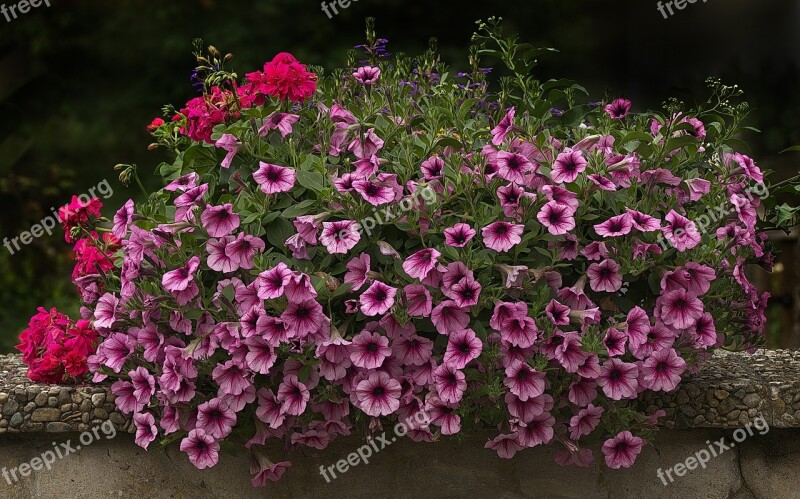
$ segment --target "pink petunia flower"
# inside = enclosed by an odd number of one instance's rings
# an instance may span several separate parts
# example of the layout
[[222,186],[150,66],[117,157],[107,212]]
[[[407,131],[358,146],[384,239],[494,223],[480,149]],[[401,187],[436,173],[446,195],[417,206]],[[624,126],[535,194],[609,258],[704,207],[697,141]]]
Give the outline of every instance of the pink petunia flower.
[[198,469],[203,469],[214,466],[218,463],[220,445],[213,437],[200,428],[196,428],[191,430],[185,438],[180,442],[180,450],[186,453],[191,463]]
[[612,469],[628,468],[633,465],[643,446],[644,442],[641,438],[634,436],[628,431],[623,431],[614,437],[605,441],[602,447],[602,451],[605,457],[605,463]]
[[467,308],[477,305],[478,303],[482,287],[473,277],[465,277],[448,289],[444,290],[444,294],[455,302],[458,307]]
[[567,205],[572,213],[576,212],[580,206],[580,202],[577,198],[577,194],[563,187],[554,185],[545,185],[541,187],[541,191],[544,193],[548,200],[561,205]]
[[454,226],[444,230],[445,240],[446,244],[452,247],[463,247],[476,235],[476,231],[467,224],[465,223],[459,223],[454,225]]
[[201,216],[201,220],[203,227],[211,237],[217,238],[227,236],[240,225],[240,218],[234,211],[231,203],[218,206],[207,206]]
[[630,215],[627,213],[615,216],[600,224],[594,225],[594,229],[597,233],[599,235],[603,237],[614,237],[629,234],[633,226]]
[[605,346],[609,356],[612,357],[623,356],[626,352],[626,344],[628,340],[628,335],[624,332],[611,326],[607,331],[602,341],[603,345]]
[[582,152],[570,149],[566,147],[557,157],[551,170],[551,177],[554,182],[559,183],[570,183],[576,180],[579,175],[586,169],[587,161],[584,157]]
[[263,137],[267,135],[269,131],[278,129],[283,139],[293,131],[293,125],[299,121],[300,116],[295,114],[282,113],[276,112],[265,118],[263,125],[258,130],[258,134]]
[[471,361],[479,357],[483,348],[483,344],[472,329],[464,329],[464,330],[452,332],[449,336],[448,342],[444,356],[443,362],[452,365],[457,369],[462,369]]
[[257,294],[259,299],[275,299],[284,295],[285,287],[290,283],[293,273],[284,262],[279,262],[274,268],[261,272],[258,276],[256,280],[258,288]]
[[306,385],[300,382],[296,375],[292,374],[284,377],[279,387],[276,399],[281,405],[281,412],[294,416],[300,416],[305,410],[310,397],[310,393]]
[[459,433],[461,429],[461,417],[455,413],[456,405],[446,403],[434,394],[430,394],[426,399],[425,404],[425,410],[429,417],[431,425],[439,426],[443,435],[453,435]]
[[226,253],[226,247],[234,240],[233,236],[227,236],[218,239],[212,238],[208,239],[205,246],[208,257],[206,262],[209,267],[213,270],[224,273],[229,273],[239,269],[239,264]]
[[114,226],[113,224],[112,233],[116,238],[121,240],[124,239],[133,220],[134,212],[134,203],[132,199],[129,199],[115,214],[113,218]]
[[234,135],[225,133],[222,137],[215,142],[215,147],[224,149],[227,153],[220,166],[225,169],[229,169],[234,158],[241,148],[242,144]]
[[235,412],[229,408],[227,403],[223,402],[221,398],[214,398],[199,405],[197,409],[197,419],[196,428],[201,428],[209,435],[219,440],[223,439],[230,434],[237,420]]
[[351,284],[351,291],[357,291],[369,282],[370,264],[370,256],[366,253],[361,253],[361,254],[353,258],[346,264],[347,271],[342,282]]
[[381,315],[387,312],[394,305],[397,288],[391,287],[379,281],[375,281],[359,298],[360,304],[360,309],[363,314],[367,316],[372,316]]
[[389,203],[395,200],[396,193],[392,187],[382,182],[370,180],[356,180],[351,183],[353,188],[365,201],[374,206],[378,206]]
[[527,364],[523,362],[514,362],[505,369],[505,377],[503,382],[510,392],[524,402],[531,398],[538,397],[544,393],[545,387],[546,375],[535,370]]
[[269,425],[272,429],[276,429],[282,425],[285,419],[286,415],[282,408],[282,403],[276,397],[272,391],[266,388],[262,388],[257,391],[258,401],[258,406],[255,413],[257,418],[261,421]]
[[633,227],[638,230],[644,232],[652,232],[661,229],[660,220],[644,213],[631,209],[627,209],[627,213],[630,217],[630,221]]
[[431,355],[433,350],[433,342],[429,339],[414,334],[403,336],[395,340],[392,345],[392,351],[394,358],[403,365],[410,366],[421,366],[430,362]]
[[133,415],[133,420],[136,427],[135,443],[142,448],[147,449],[150,443],[156,439],[158,434],[158,431],[155,424],[155,419],[153,415],[149,413],[137,413]]
[[519,184],[524,184],[526,180],[526,175],[535,170],[535,166],[528,158],[521,154],[504,151],[498,151],[496,159],[498,170],[497,175],[505,180]]
[[200,177],[196,172],[190,172],[192,173],[185,174],[174,180],[163,189],[170,192],[179,191],[183,192],[190,189],[197,187],[197,182]]
[[252,487],[266,487],[268,481],[277,482],[291,465],[291,461],[285,461],[274,463],[260,453],[256,452],[252,454],[250,471],[253,476],[251,480]]
[[402,265],[403,269],[409,277],[422,280],[426,278],[429,272],[436,267],[441,253],[433,248],[427,248],[418,251],[408,257]]
[[352,75],[359,83],[366,86],[370,86],[376,83],[380,77],[381,71],[378,67],[366,66],[362,66],[357,69]]
[[454,331],[465,329],[468,325],[470,321],[470,317],[467,311],[460,307],[453,300],[446,300],[434,307],[431,313],[431,321],[440,334],[447,335]]
[[508,252],[514,246],[520,243],[522,239],[521,237],[524,231],[524,226],[502,221],[497,221],[483,228],[482,233],[484,244],[489,248],[498,252]]
[[242,364],[234,360],[229,360],[223,364],[219,364],[212,370],[212,377],[219,386],[219,391],[221,395],[239,395],[248,387],[252,385],[252,373]]
[[345,221],[323,222],[323,230],[320,236],[320,241],[331,254],[345,254],[357,244],[361,238],[359,227],[357,222],[350,220],[343,220]]
[[605,395],[614,400],[629,399],[635,398],[637,394],[638,384],[638,369],[636,364],[628,363],[622,361],[616,358],[611,358],[602,364],[600,375],[595,382],[602,388]]
[[296,172],[291,168],[276,165],[263,162],[259,162],[259,169],[253,173],[253,178],[260,187],[263,193],[268,195],[291,191],[295,184],[296,180]]
[[354,366],[365,369],[377,369],[384,363],[385,359],[392,354],[392,350],[389,346],[389,339],[386,337],[376,332],[371,332],[365,329],[353,338],[352,343],[348,348],[350,355],[350,359]]
[[467,386],[466,378],[463,372],[459,370],[450,364],[442,364],[434,370],[433,377],[435,386],[441,400],[447,403],[456,404],[462,399]]
[[432,309],[432,296],[425,286],[416,284],[412,284],[404,287],[403,292],[405,297],[408,316],[415,317],[427,317],[431,315]]
[[113,327],[117,320],[116,314],[120,301],[118,297],[111,293],[106,293],[101,297],[100,297],[95,307],[94,314],[94,327],[98,329],[109,329]]
[[285,288],[285,295],[290,302],[299,302],[316,299],[317,293],[311,283],[310,278],[307,274],[299,272],[293,272],[291,277]]
[[240,232],[235,240],[231,241],[225,248],[226,255],[241,268],[248,270],[254,267],[253,259],[257,253],[263,252],[265,245],[263,240],[254,236]]
[[664,324],[671,326],[677,329],[685,329],[694,325],[704,312],[704,307],[702,302],[699,298],[683,289],[678,289],[660,296],[657,300],[656,305],[660,312],[660,317]]
[[625,118],[628,114],[630,110],[631,106],[631,101],[627,99],[622,98],[618,98],[613,101],[605,106],[604,109],[609,115],[613,119],[621,119]]
[[555,325],[569,325],[569,316],[570,308],[560,303],[553,298],[546,307],[545,312],[549,320]]
[[526,316],[515,316],[504,320],[499,328],[500,333],[503,340],[511,345],[523,348],[531,347],[539,337],[539,331],[533,318]]
[[537,216],[537,220],[548,229],[548,232],[553,235],[561,235],[566,234],[576,227],[574,216],[573,218],[574,213],[568,205],[560,204],[554,201],[549,201],[543,205]]
[[358,159],[368,158],[376,154],[384,145],[384,141],[375,134],[375,128],[370,128],[361,136],[356,138],[349,144],[348,148]]
[[318,240],[317,235],[321,227],[321,223],[327,218],[327,214],[322,214],[318,215],[306,215],[297,217],[293,220],[293,224],[297,231],[299,236],[307,243],[313,245],[318,244]]
[[602,407],[597,407],[590,404],[579,411],[578,414],[572,417],[569,422],[570,434],[570,439],[577,441],[583,436],[590,435],[598,425],[604,410]]
[[431,180],[440,179],[443,174],[445,163],[443,159],[436,156],[432,156],[421,163],[420,168],[421,171],[425,180]]
[[368,378],[358,383],[355,390],[356,397],[359,403],[359,408],[368,415],[374,417],[387,416],[397,411],[400,405],[401,386],[399,382],[391,377],[385,372],[372,372]]
[[156,385],[155,378],[144,367],[140,366],[134,370],[127,372],[134,389],[133,394],[135,396],[138,407],[145,407],[150,404],[151,398],[156,392]]
[[697,296],[701,296],[708,292],[711,286],[711,282],[716,279],[716,272],[710,267],[693,262],[688,262],[684,265],[684,269],[687,274],[688,280],[687,287],[687,291]]
[[546,444],[552,441],[554,434],[553,428],[556,420],[549,412],[544,412],[534,417],[528,422],[521,422],[516,425],[516,432],[518,435],[517,442],[522,446],[528,448]]
[[665,218],[668,224],[661,229],[665,237],[673,247],[675,247],[680,253],[693,248],[700,244],[701,236],[694,222],[670,209],[670,211]]
[[686,363],[684,359],[680,357],[674,349],[670,348],[665,348],[654,352],[649,358],[645,360],[642,366],[642,381],[645,388],[655,391],[671,392],[677,387],[686,368]]
[[490,449],[496,450],[500,458],[507,459],[511,459],[516,453],[524,448],[523,446],[518,443],[518,436],[515,432],[510,434],[502,434],[487,442],[484,447]]
[[598,174],[591,174],[586,176],[591,182],[601,190],[608,191],[612,192],[617,190],[617,186],[609,179],[605,177]]
[[177,292],[185,290],[193,282],[195,273],[199,267],[200,260],[198,256],[194,256],[188,260],[186,265],[175,270],[165,273],[162,279],[162,285],[166,291]]
[[325,318],[321,305],[313,299],[302,301],[290,301],[286,309],[281,315],[281,319],[286,325],[287,330],[290,332],[292,338],[301,339],[319,332],[323,325]]
[[491,129],[492,140],[492,144],[498,146],[504,142],[508,134],[513,128],[513,122],[515,115],[515,109],[513,106],[502,119],[495,128]]
[[254,372],[266,375],[278,359],[273,346],[267,339],[261,336],[253,336],[243,341],[247,348],[247,352],[245,359],[248,366]]
[[591,264],[586,272],[589,277],[590,286],[593,291],[614,293],[620,289],[622,285],[622,277],[620,274],[621,266],[611,259],[607,259],[598,264],[596,263]]

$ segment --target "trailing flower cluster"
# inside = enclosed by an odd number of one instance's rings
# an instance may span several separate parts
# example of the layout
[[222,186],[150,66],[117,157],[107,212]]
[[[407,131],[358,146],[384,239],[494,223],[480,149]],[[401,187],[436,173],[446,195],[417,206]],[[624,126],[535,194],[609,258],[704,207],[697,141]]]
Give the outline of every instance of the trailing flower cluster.
[[[45,383],[58,383],[83,380],[89,371],[87,361],[88,356],[95,353],[99,338],[88,317],[74,322],[54,308],[49,311],[40,307],[37,314],[32,317],[27,328],[20,334],[20,343],[16,348],[22,352],[22,360],[29,366],[28,377],[33,381]],[[119,240],[109,233],[104,233],[101,238],[95,230],[96,221],[102,221],[101,214],[102,202],[97,198],[90,198],[85,202],[74,195],[71,202],[57,211],[64,230],[66,242],[74,244],[73,252],[76,263],[71,277],[82,292],[82,302],[93,303],[104,292],[103,275],[111,272],[114,267],[114,254],[119,247]]]
[[49,311],[40,307],[37,314],[31,318],[28,327],[20,336],[20,344],[17,348],[22,352],[22,359],[29,366],[28,377],[34,382],[59,384],[69,380],[82,380],[88,372],[87,357],[95,352],[98,341],[98,334],[91,326],[90,320],[82,319],[74,322],[54,308]]
[[[745,195],[750,184],[764,179],[754,161],[730,147],[745,110],[727,103],[734,90],[718,85],[710,103],[689,111],[672,102],[664,113],[631,113],[632,103],[621,98],[604,105],[578,103],[583,88],[566,80],[540,82],[527,74],[540,51],[512,44],[492,25],[482,25],[470,59],[471,70],[453,77],[432,50],[415,59],[390,56],[369,27],[365,62],[328,75],[314,74],[289,54],[281,54],[241,82],[226,72],[215,50],[205,59],[204,92],[171,118],[148,127],[158,142],[178,152],[175,162],[159,167],[167,185],[138,205],[130,201],[115,214],[112,234],[121,241],[115,265],[77,279],[88,319],[103,339],[89,363],[95,383],[109,380],[119,409],[134,418],[139,446],[176,441],[198,469],[216,465],[222,442],[238,442],[251,451],[254,486],[279,479],[291,462],[268,459],[265,443],[281,440],[288,446],[321,448],[358,427],[374,431],[388,422],[426,410],[431,423],[408,428],[413,441],[430,441],[482,427],[500,430],[486,445],[505,459],[529,447],[553,443],[558,463],[586,466],[595,458],[588,444],[599,441],[608,467],[630,467],[663,413],[644,413],[634,399],[646,391],[669,391],[714,348],[749,349],[761,341],[767,297],[746,279],[747,264],[772,265],[763,234],[756,228],[760,199]],[[478,54],[495,55],[513,71],[493,94]],[[731,202],[736,210],[702,233],[692,217]],[[389,208],[399,212],[366,234],[359,222]],[[418,199],[423,188],[437,195]]]

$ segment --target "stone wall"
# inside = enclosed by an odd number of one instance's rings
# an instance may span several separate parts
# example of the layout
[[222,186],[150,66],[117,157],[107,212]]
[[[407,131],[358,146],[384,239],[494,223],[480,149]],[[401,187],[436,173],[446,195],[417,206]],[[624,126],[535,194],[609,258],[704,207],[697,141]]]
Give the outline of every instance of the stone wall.
[[[329,482],[319,473],[320,466],[332,466],[366,443],[359,435],[337,439],[325,450],[306,449],[292,453],[292,465],[281,481],[266,489],[250,488],[247,456],[222,455],[220,463],[210,470],[196,471],[175,446],[146,452],[133,444],[129,420],[114,410],[113,399],[102,387],[55,387],[30,384],[16,356],[0,357],[0,468],[0,498],[126,497],[153,498],[278,497],[282,498],[375,497],[456,498],[460,497],[611,498],[661,497],[686,499],[701,498],[800,498],[800,489],[793,480],[800,472],[800,391],[800,352],[774,351],[753,355],[719,354],[694,375],[688,376],[675,393],[641,400],[645,406],[664,408],[670,415],[653,445],[645,449],[633,469],[614,471],[597,462],[587,469],[558,467],[552,460],[552,448],[527,449],[509,461],[482,447],[491,432],[473,435],[462,442],[448,440],[432,443],[417,443],[401,438],[372,456],[369,463],[352,467]],[[36,463],[35,458],[52,449],[76,449],[46,468],[20,476],[20,465]],[[720,447],[716,444],[722,437],[729,448],[690,470],[677,467]],[[78,450],[80,431],[106,424],[89,442]],[[18,481],[5,474],[16,468]]]

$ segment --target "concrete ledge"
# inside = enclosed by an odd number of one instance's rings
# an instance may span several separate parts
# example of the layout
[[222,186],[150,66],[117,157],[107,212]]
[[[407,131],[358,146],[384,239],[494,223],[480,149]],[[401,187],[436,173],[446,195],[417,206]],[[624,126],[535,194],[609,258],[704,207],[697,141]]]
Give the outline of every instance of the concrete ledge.
[[[679,428],[733,428],[745,426],[761,414],[774,428],[789,428],[800,427],[800,351],[778,350],[761,350],[754,354],[718,352],[702,366],[698,373],[686,376],[677,390],[671,393],[649,393],[640,398],[640,404],[649,411],[664,409],[667,413],[665,426]],[[0,356],[0,433],[82,431],[110,419],[122,432],[132,429],[131,419],[117,411],[109,388],[103,385],[59,386],[35,384],[26,378],[26,368],[18,355]]]
[[[664,430],[644,449],[633,469],[613,470],[606,468],[595,446],[596,461],[587,468],[559,467],[552,459],[553,448],[539,447],[522,451],[511,460],[499,459],[494,451],[482,448],[493,432],[478,432],[461,442],[451,440],[419,444],[403,438],[371,457],[369,464],[354,466],[328,483],[320,474],[319,467],[333,465],[365,443],[357,436],[337,439],[325,450],[306,449],[291,455],[292,464],[281,480],[265,489],[252,489],[249,480],[247,453],[233,456],[221,453],[219,465],[205,470],[196,470],[176,446],[145,451],[136,446],[131,435],[119,434],[111,440],[103,438],[54,463],[50,470],[41,470],[10,484],[0,476],[0,497],[11,499],[116,498],[289,498],[306,499],[340,497],[411,498],[415,499],[464,498],[512,499],[517,498],[633,499],[645,497],[675,499],[781,499],[798,497],[794,479],[800,470],[800,429],[774,429],[764,435],[756,434],[706,462],[705,468],[698,467],[663,483],[657,472],[669,470],[722,437],[731,438],[731,433],[721,429]],[[46,435],[40,434],[4,435],[0,440],[0,463],[11,469],[53,448],[52,441],[78,440],[75,434]],[[279,448],[268,454],[278,459]]]
[[[30,383],[18,356],[0,356],[0,434],[0,467],[16,471],[64,443],[76,449],[54,462],[50,469],[40,469],[12,479],[0,474],[0,497],[17,498],[173,498],[276,497],[287,498],[368,497],[431,498],[449,497],[506,498],[528,497],[567,498],[633,498],[637,497],[747,499],[799,497],[793,480],[800,470],[800,352],[760,351],[755,355],[718,353],[698,373],[686,377],[676,393],[645,397],[639,402],[649,409],[662,408],[668,412],[666,426],[644,450],[632,469],[614,470],[604,467],[597,443],[594,447],[595,462],[587,468],[562,468],[553,462],[554,447],[538,447],[520,452],[511,460],[499,459],[494,451],[482,448],[494,431],[478,431],[460,442],[452,439],[426,444],[402,438],[328,483],[319,472],[320,466],[332,466],[366,443],[359,434],[337,439],[322,451],[304,447],[287,456],[293,463],[282,479],[265,490],[251,488],[247,451],[231,456],[221,452],[219,464],[210,470],[196,470],[174,444],[162,450],[154,442],[149,453],[134,445],[130,421],[114,410],[113,397],[104,386],[52,386]],[[730,447],[698,467],[676,477],[675,466],[711,448],[723,437]],[[91,442],[79,447],[79,432],[111,420],[119,430],[114,436],[99,432]],[[771,426],[739,440],[729,428],[745,426],[761,414]],[[268,453],[274,460],[282,459],[283,449],[273,448]],[[673,472],[671,482],[659,477],[658,470]]]

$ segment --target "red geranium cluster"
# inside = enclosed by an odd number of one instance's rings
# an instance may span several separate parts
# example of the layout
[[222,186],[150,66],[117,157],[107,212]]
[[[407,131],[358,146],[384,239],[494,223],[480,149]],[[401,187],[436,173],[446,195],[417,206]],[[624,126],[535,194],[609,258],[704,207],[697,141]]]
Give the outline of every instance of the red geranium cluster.
[[68,380],[81,381],[88,371],[87,357],[95,351],[98,340],[97,332],[91,327],[89,320],[79,320],[73,323],[67,316],[53,308],[49,311],[40,306],[37,314],[32,317],[27,329],[20,334],[20,344],[15,347],[21,351],[23,360],[29,367],[28,376],[32,381],[44,383],[62,383]]
[[[230,90],[215,86],[211,88],[211,92],[192,99],[173,117],[173,121],[179,121],[185,117],[185,123],[180,128],[180,132],[194,141],[212,143],[211,137],[214,126],[239,119],[241,110],[264,105],[268,97],[295,102],[301,102],[311,97],[317,89],[317,75],[307,70],[306,65],[300,63],[295,57],[288,53],[280,53],[264,65],[264,71],[258,71],[247,74],[245,83],[237,87],[235,94]],[[146,128],[152,133],[166,123],[163,119],[157,118]]]
[[238,119],[240,115],[235,105],[235,100],[232,91],[213,86],[211,93],[194,98],[187,103],[185,108],[181,109],[180,113],[186,117],[186,126],[180,131],[193,140],[211,143],[211,136],[213,127],[230,119]]
[[301,102],[311,97],[317,89],[316,74],[306,70],[306,65],[300,63],[293,55],[284,52],[276,55],[272,61],[265,63],[263,72],[259,71],[253,72],[246,75],[247,84],[239,87],[237,93],[244,107],[263,106],[268,96],[282,100],[289,100],[293,102]]
[[65,241],[73,244],[76,240],[71,234],[73,227],[86,227],[91,217],[99,217],[101,209],[103,205],[99,198],[92,198],[86,202],[82,201],[79,197],[73,195],[70,203],[60,208],[58,212],[61,223],[65,232]]
[[72,275],[72,280],[75,281],[79,278],[89,275],[96,274],[104,274],[114,267],[113,260],[113,254],[120,248],[119,239],[109,233],[104,233],[101,239],[96,232],[92,232],[90,237],[86,237],[77,241],[73,248],[74,255],[76,262]]

